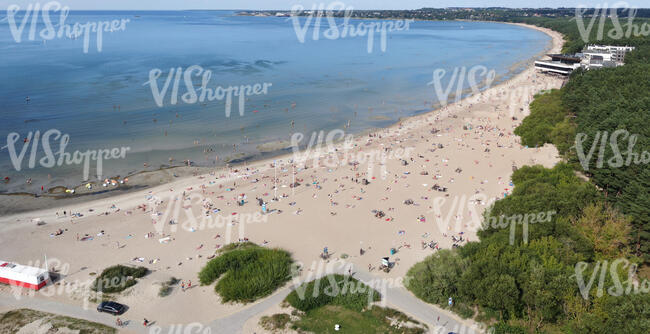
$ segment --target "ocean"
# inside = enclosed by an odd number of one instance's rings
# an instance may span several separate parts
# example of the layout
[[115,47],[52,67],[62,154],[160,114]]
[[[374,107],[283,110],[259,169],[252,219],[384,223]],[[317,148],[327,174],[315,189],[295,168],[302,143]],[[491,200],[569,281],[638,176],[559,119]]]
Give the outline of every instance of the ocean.
[[[34,38],[30,38],[31,17],[23,21],[26,12],[16,13],[14,23],[7,17],[0,19],[0,108],[2,115],[0,126],[0,178],[9,177],[9,182],[0,182],[0,192],[37,191],[57,185],[75,186],[87,179],[94,180],[184,164],[188,159],[196,166],[212,166],[281,153],[294,133],[303,133],[305,145],[313,132],[340,129],[352,134],[396,123],[402,118],[430,111],[438,106],[441,99],[440,88],[454,93],[458,84],[464,90],[470,87],[470,80],[454,78],[454,70],[460,75],[475,69],[481,85],[483,69],[494,71],[498,82],[519,72],[549,44],[551,38],[538,31],[517,26],[497,23],[419,21],[411,22],[406,29],[387,32],[384,42],[379,32],[373,34],[373,45],[370,49],[368,36],[328,38],[325,34],[331,26],[325,19],[318,24],[305,18],[239,16],[234,11],[186,11],[152,12],[103,11],[99,12],[70,12],[64,22],[71,30],[59,37],[40,33],[47,26],[41,14],[34,23]],[[86,43],[83,34],[74,34],[74,23],[114,22],[113,31],[103,33],[99,43],[96,33],[89,32]],[[103,160],[99,174],[97,161],[91,161],[85,174],[82,154],[75,158],[74,152],[109,150],[114,148],[122,153]],[[356,27],[384,21],[350,20],[347,24]],[[56,36],[60,15],[54,12],[51,16]],[[62,145],[70,156],[59,159]],[[342,29],[345,21],[336,18],[335,24]],[[46,143],[55,155],[48,157]],[[26,21],[22,34],[16,30]],[[445,74],[434,80],[435,73]],[[194,87],[194,96],[187,87]],[[34,137],[37,130],[41,138]]]

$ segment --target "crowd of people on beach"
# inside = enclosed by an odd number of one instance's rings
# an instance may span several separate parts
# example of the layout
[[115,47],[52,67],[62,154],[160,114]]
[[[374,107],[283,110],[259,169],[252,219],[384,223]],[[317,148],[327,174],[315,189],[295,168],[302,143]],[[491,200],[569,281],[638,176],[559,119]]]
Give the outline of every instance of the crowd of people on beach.
[[[467,223],[467,219],[480,219],[467,206],[449,215],[451,221],[444,221],[446,212],[439,214],[433,211],[432,200],[442,197],[450,200],[463,195],[488,194],[487,198],[473,199],[471,204],[485,210],[491,201],[509,196],[514,186],[508,174],[524,163],[537,163],[537,160],[524,161],[515,156],[523,149],[513,132],[526,110],[513,113],[501,103],[515,84],[507,84],[488,94],[480,94],[432,113],[405,120],[390,128],[377,130],[354,139],[351,152],[334,150],[322,153],[313,166],[298,166],[291,156],[268,162],[228,166],[162,186],[164,190],[146,190],[134,206],[116,201],[102,207],[68,207],[56,210],[55,216],[68,225],[47,230],[53,242],[74,237],[78,245],[108,247],[131,263],[166,272],[172,272],[193,263],[213,259],[229,240],[238,243],[253,242],[263,246],[292,248],[291,238],[310,240],[321,237],[318,233],[342,237],[302,246],[310,249],[307,257],[328,261],[334,256],[353,254],[346,259],[373,272],[377,269],[404,270],[402,263],[411,264],[438,250],[459,247],[476,237],[476,227]],[[289,220],[296,225],[326,223],[326,227],[314,227],[311,235],[293,235],[290,229],[271,235],[265,235],[252,228],[239,235],[235,227],[243,226],[242,212],[254,212],[270,218],[270,225]],[[326,161],[345,161],[342,154],[361,157],[363,152],[391,152],[410,149],[411,155],[388,161],[350,161],[334,166]],[[148,247],[176,247],[173,255],[146,255],[137,246],[146,242]],[[222,216],[228,217],[223,230],[206,232],[200,222]],[[79,222],[102,216],[102,226],[82,229]],[[180,291],[192,295],[192,276],[180,282]],[[106,179],[103,186],[118,186],[129,181]],[[348,226],[356,224],[370,227],[361,234]],[[117,230],[110,224],[126,221],[126,230]],[[534,83],[540,79],[533,73],[522,79]],[[512,103],[523,104],[531,98],[524,95]],[[190,247],[185,241],[188,233],[195,232]],[[319,255],[323,242],[337,248],[324,247]],[[387,269],[383,258],[389,258]]]

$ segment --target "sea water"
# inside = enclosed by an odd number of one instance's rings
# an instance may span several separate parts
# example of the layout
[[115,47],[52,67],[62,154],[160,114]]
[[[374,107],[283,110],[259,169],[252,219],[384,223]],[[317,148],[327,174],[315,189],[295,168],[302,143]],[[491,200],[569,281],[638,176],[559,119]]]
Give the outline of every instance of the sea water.
[[[260,144],[288,142],[294,132],[302,132],[308,139],[313,131],[340,129],[352,133],[390,125],[405,117],[429,111],[436,107],[440,97],[431,84],[434,71],[443,69],[448,73],[441,81],[456,91],[452,77],[454,70],[484,66],[503,80],[524,69],[521,65],[539,55],[549,45],[550,37],[538,31],[508,24],[472,22],[414,21],[405,29],[386,33],[385,50],[380,47],[379,32],[373,49],[369,50],[367,36],[313,39],[314,22],[310,22],[302,39],[292,18],[240,16],[231,11],[203,11],[139,12],[125,11],[73,12],[67,16],[66,24],[119,21],[124,28],[102,33],[101,42],[94,33],[87,40],[81,35],[64,34],[59,38],[43,38],[38,33],[47,26],[40,16],[36,22],[35,38],[29,38],[30,19],[18,42],[7,17],[0,19],[0,149],[0,177],[11,177],[8,184],[0,183],[0,192],[39,191],[41,186],[78,185],[88,176],[92,180],[182,164],[186,159],[199,166],[211,166],[255,158],[279,152],[261,148]],[[95,161],[90,162],[90,173],[85,174],[83,164],[58,163],[58,154],[62,144],[74,163],[74,152],[118,149],[124,158],[103,160],[101,174]],[[196,88],[197,98],[187,95],[185,76],[189,69],[189,86]],[[48,163],[45,142],[49,144],[55,163]],[[41,136],[54,128],[60,135],[45,139]],[[198,95],[203,85],[211,91],[202,98]],[[11,153],[7,139],[17,137]],[[203,74],[210,72],[207,85],[202,84]],[[350,20],[350,25],[374,21]],[[301,28],[307,18],[299,18],[297,22]],[[14,20],[20,25],[22,18],[19,12]],[[249,93],[240,98],[235,90]],[[466,79],[462,86],[467,89],[470,83]],[[281,150],[283,144],[270,146]],[[34,143],[37,130],[41,137]],[[166,79],[170,83],[163,94]],[[174,95],[174,82],[179,83]]]

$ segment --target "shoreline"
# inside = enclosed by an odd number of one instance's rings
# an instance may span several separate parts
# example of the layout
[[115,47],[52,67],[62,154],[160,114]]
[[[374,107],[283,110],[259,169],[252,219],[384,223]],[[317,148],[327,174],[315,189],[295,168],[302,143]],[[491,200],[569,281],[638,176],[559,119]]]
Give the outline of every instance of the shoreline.
[[[198,175],[194,175],[181,177],[161,185],[147,185],[147,189],[130,192],[126,194],[90,199],[75,203],[61,203],[62,206],[71,205],[88,207],[99,205],[99,201],[114,200],[119,201],[119,196],[140,196],[145,192],[155,192],[161,190],[158,188],[169,186],[171,187],[184,184]],[[31,219],[40,217],[27,218],[33,216],[41,216],[43,212],[52,210],[57,205],[53,205],[43,209],[10,213],[0,217],[0,233],[4,230],[2,224],[12,220]],[[285,153],[273,157],[253,161],[250,165],[246,162],[231,166],[230,170],[241,168],[262,166],[270,164],[275,160],[283,160],[292,156],[292,153]],[[514,25],[539,31],[544,33],[551,37],[549,44],[545,50],[541,51],[538,55],[542,55],[548,53],[553,47],[553,36],[550,34],[555,32],[549,29],[534,26],[521,23],[503,22],[496,22],[486,21],[486,23],[500,23]],[[404,121],[435,113],[441,110],[442,106],[437,107],[439,108],[418,115],[401,117],[397,122],[384,128],[375,129],[369,129],[360,133],[358,138],[373,132],[394,128]],[[195,167],[176,166],[167,168],[150,171],[142,171],[135,174],[147,174],[158,173],[164,170],[172,170],[180,168],[213,169],[210,167]],[[498,83],[487,90],[497,90],[500,86],[504,86],[526,72],[525,69],[508,79]],[[16,196],[31,199],[37,199],[33,194],[22,193],[24,194],[0,194],[0,203],[2,203],[3,197],[10,196]],[[223,172],[229,169],[227,166],[221,166],[211,172],[206,172],[200,175],[205,177],[213,173]],[[449,104],[447,106],[458,104],[475,96],[477,94],[471,94]],[[71,198],[53,198],[54,201],[79,198],[75,196]],[[83,188],[82,183],[75,188]],[[521,61],[529,63],[530,59]],[[563,38],[561,44],[565,44]],[[119,191],[119,188],[112,191]],[[479,93],[485,93],[484,90]],[[95,196],[94,193],[89,196]]]
[[[49,257],[69,264],[70,273],[66,278],[84,280],[92,277],[89,272],[97,272],[111,265],[125,263],[133,264],[133,258],[144,258],[143,264],[154,272],[124,294],[115,297],[132,308],[127,315],[132,320],[157,314],[159,324],[189,323],[193,321],[212,322],[218,313],[220,319],[252,308],[253,305],[221,304],[212,286],[200,286],[185,293],[174,292],[161,304],[152,286],[170,276],[193,280],[216,244],[242,232],[243,224],[230,228],[162,233],[169,218],[162,214],[196,196],[216,203],[220,216],[260,211],[253,198],[261,197],[276,211],[268,216],[268,222],[252,225],[243,234],[253,242],[290,250],[295,261],[304,264],[303,279],[307,278],[313,265],[318,264],[318,253],[327,245],[335,257],[344,257],[356,270],[380,279],[403,277],[414,264],[435,252],[420,247],[420,242],[436,241],[442,249],[452,248],[450,237],[462,231],[468,241],[476,240],[476,230],[471,226],[460,226],[465,221],[448,221],[448,226],[442,226],[430,204],[433,197],[463,198],[478,191],[489,199],[502,198],[511,190],[512,167],[526,164],[554,165],[558,161],[557,152],[550,144],[540,148],[524,148],[512,132],[519,122],[508,116],[508,107],[517,106],[516,117],[525,117],[530,97],[547,86],[559,86],[561,80],[537,74],[532,66],[510,79],[434,111],[403,118],[400,122],[376,131],[373,136],[355,137],[353,152],[393,151],[412,147],[415,150],[406,165],[396,158],[374,166],[388,171],[362,186],[354,178],[371,178],[364,165],[358,170],[350,165],[338,165],[335,169],[320,165],[297,171],[295,178],[303,185],[291,189],[292,169],[285,161],[292,155],[284,155],[277,172],[280,181],[274,182],[274,168],[269,163],[280,158],[263,160],[226,174],[223,170],[173,181],[152,188],[68,207],[85,215],[80,218],[66,216],[57,219],[54,209],[41,209],[0,218],[0,240],[6,248],[5,257],[22,264],[42,258],[43,249]],[[396,262],[390,274],[371,269],[391,248],[397,249],[391,260]],[[173,237],[169,245],[143,236],[163,226],[161,234]],[[198,211],[199,217],[206,217],[205,203],[188,202],[185,214]],[[561,34],[534,26],[552,37],[552,48],[562,47]],[[526,84],[533,88],[521,96],[511,96],[507,93]],[[52,299],[78,305],[81,302],[70,296],[53,296]],[[243,206],[236,205],[236,195],[246,193],[250,202]],[[75,234],[94,236],[95,241],[75,241]],[[432,190],[432,184],[440,184],[450,190],[445,194]],[[167,209],[154,205],[152,196],[164,199]],[[272,201],[274,188],[289,195]],[[387,217],[378,220],[371,210],[385,210]],[[256,328],[255,317],[249,317],[245,328]],[[321,154],[321,159],[339,155],[337,152]],[[63,235],[51,236],[55,229],[65,229]],[[430,311],[446,314],[433,304]],[[32,219],[39,218],[47,224],[39,226]],[[453,319],[470,326],[474,321]],[[416,204],[406,205],[405,199],[412,199]],[[482,203],[478,215],[488,207]],[[441,215],[451,217],[454,209]],[[0,293],[12,290],[0,287]],[[136,209],[144,203],[148,208]],[[426,223],[418,217],[426,215]],[[359,256],[359,248],[366,250]]]
[[[131,174],[105,177],[109,180],[120,180],[129,179],[128,185],[102,187],[102,180],[88,180],[71,187],[60,185],[50,187],[46,193],[14,192],[0,193],[0,203],[7,207],[14,208],[0,213],[11,217],[18,216],[40,210],[31,210],[27,208],[35,203],[44,210],[60,207],[76,206],[97,201],[108,200],[136,192],[151,190],[160,185],[172,185],[177,182],[200,175],[206,176],[212,173],[222,173],[229,170],[269,164],[274,160],[283,160],[291,157],[294,153],[288,153],[292,148],[288,146],[281,149],[266,151],[260,150],[256,153],[246,152],[239,152],[230,156],[235,162],[241,159],[245,161],[213,166],[189,166],[185,165],[169,166],[162,166],[158,169],[137,171]],[[551,39],[544,50],[529,58],[520,60],[509,67],[507,72],[495,78],[491,86],[486,89],[485,80],[478,84],[478,94],[482,94],[487,90],[494,89],[506,84],[525,72],[534,61],[547,53],[553,46],[553,38],[541,28],[520,23],[484,21],[467,21],[475,22],[516,25],[546,33]],[[393,123],[385,127],[375,128],[369,128],[356,133],[346,133],[351,134],[358,138],[392,128],[399,124],[412,118],[423,116],[440,110],[445,106],[438,101],[431,105],[436,109],[431,109],[408,116],[401,116]],[[461,97],[456,101],[456,92],[451,92],[448,97],[447,106],[462,102],[476,95],[471,88],[466,88],[461,93]],[[274,140],[257,146],[274,145],[284,140]],[[73,189],[75,194],[65,194],[64,189]],[[86,190],[85,184],[92,184],[93,190]],[[21,207],[24,201],[35,202]],[[428,20],[430,21],[451,22],[451,20]],[[304,147],[298,150],[299,155],[304,152]],[[452,20],[462,22],[468,20]],[[56,193],[52,190],[61,190]]]

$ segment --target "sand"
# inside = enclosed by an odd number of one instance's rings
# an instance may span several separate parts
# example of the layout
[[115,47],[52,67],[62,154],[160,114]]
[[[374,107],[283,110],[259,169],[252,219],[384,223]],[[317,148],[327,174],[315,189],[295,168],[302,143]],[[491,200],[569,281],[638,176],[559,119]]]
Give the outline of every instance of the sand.
[[[281,247],[291,252],[295,260],[302,263],[305,276],[326,246],[334,259],[343,256],[360,271],[369,271],[379,278],[403,277],[410,267],[437,250],[420,246],[433,240],[441,250],[476,239],[477,219],[489,203],[512,192],[510,179],[514,166],[540,164],[549,168],[559,161],[557,150],[549,145],[538,148],[524,148],[512,132],[526,115],[534,94],[542,90],[561,87],[562,79],[537,73],[531,65],[529,69],[502,83],[483,92],[429,113],[406,119],[388,128],[354,138],[354,146],[348,151],[339,143],[337,152],[323,153],[316,167],[309,158],[306,169],[295,167],[289,162],[294,156],[290,155],[197,176],[188,177],[148,189],[63,208],[39,210],[0,218],[0,241],[3,259],[25,264],[42,264],[45,254],[50,261],[50,269],[60,269],[65,282],[93,280],[92,274],[114,264],[143,265],[155,271],[116,299],[130,306],[128,318],[140,321],[144,316],[160,325],[210,321],[240,311],[246,305],[221,303],[212,286],[199,287],[197,273],[218,247],[242,238],[270,247]],[[184,292],[177,288],[168,297],[159,297],[156,284],[173,276],[193,283],[193,288]],[[80,294],[52,291],[61,285],[45,288],[52,296],[37,294],[35,298],[53,299],[64,303],[84,305]],[[385,152],[387,161],[362,162],[356,167],[350,164],[354,159],[341,162],[344,153],[359,158],[361,152]],[[549,52],[560,52],[563,41],[559,33],[532,26],[554,38]],[[395,264],[390,273],[379,272],[380,259],[386,256]],[[256,198],[262,198],[273,212],[262,214]],[[237,201],[240,194],[246,194],[246,205],[238,206]],[[340,162],[324,166],[326,160],[336,157]],[[11,294],[12,288],[1,286],[0,293]],[[446,192],[432,190],[434,185],[447,188]],[[454,203],[465,205],[460,211],[452,209]],[[373,210],[383,211],[384,217],[376,218]],[[239,222],[227,222],[236,212]],[[273,188],[273,176],[277,174],[277,191]],[[290,187],[295,177],[301,186]],[[371,182],[367,185],[361,184],[364,177]],[[36,218],[46,223],[37,227]],[[451,238],[463,238],[462,242],[453,242]],[[86,234],[93,240],[81,241]],[[61,235],[54,235],[58,229],[64,230]],[[276,191],[279,200],[272,200]],[[409,198],[414,204],[404,204]],[[168,236],[168,242],[158,242]],[[84,216],[70,216],[74,212]],[[391,247],[397,252],[391,256]]]

